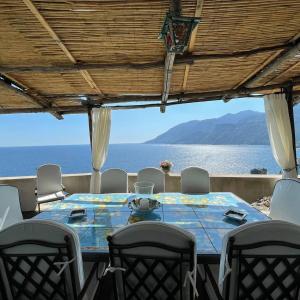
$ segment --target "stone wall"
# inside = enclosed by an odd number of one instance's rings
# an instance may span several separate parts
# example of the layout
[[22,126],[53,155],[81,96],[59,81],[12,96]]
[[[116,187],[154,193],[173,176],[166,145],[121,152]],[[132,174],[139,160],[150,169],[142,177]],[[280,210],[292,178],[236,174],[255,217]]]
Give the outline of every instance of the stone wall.
[[[263,196],[267,196],[272,194],[273,188],[276,181],[282,177],[280,176],[258,175],[211,175],[211,191],[216,192],[232,192],[250,203]],[[5,177],[0,178],[0,184],[6,184],[15,186],[19,189],[21,206],[23,211],[29,211],[34,210],[36,205],[34,191],[36,184],[36,177],[32,176],[28,176],[24,177]],[[89,188],[90,174],[84,173],[86,174],[73,174],[63,175],[63,183],[66,187],[66,191],[70,193],[89,193]],[[173,174],[166,175],[166,192],[180,192],[180,175],[171,173]],[[137,174],[133,173],[129,173],[129,191],[133,191],[133,185],[137,180]]]

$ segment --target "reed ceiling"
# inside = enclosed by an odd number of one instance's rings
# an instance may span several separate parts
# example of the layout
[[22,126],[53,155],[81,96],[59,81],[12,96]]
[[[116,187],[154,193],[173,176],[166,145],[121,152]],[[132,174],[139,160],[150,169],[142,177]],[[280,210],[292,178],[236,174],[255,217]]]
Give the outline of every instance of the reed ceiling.
[[[162,41],[158,38],[165,15],[170,7],[170,1],[124,0],[0,0],[0,73],[2,77],[0,88],[0,113],[13,112],[50,111],[57,115],[86,111],[85,103],[113,104],[127,101],[155,101],[159,104],[164,88],[166,51]],[[176,56],[169,91],[169,101],[202,101],[247,95],[253,92],[267,93],[279,91],[281,87],[293,83],[295,91],[299,90],[300,74],[300,58],[299,51],[286,55],[300,48],[300,0],[181,0],[182,16],[200,16],[201,20],[193,35],[189,49],[183,56]],[[15,92],[11,86],[11,81],[22,89]],[[286,59],[279,60],[285,55]]]

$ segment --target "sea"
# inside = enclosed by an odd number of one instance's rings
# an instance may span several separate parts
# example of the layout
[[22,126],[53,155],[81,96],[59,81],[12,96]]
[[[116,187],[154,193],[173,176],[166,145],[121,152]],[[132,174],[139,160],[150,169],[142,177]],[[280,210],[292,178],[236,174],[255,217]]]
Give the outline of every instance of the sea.
[[[172,171],[179,172],[183,169],[189,166],[198,166],[208,170],[210,174],[249,174],[251,169],[256,168],[266,168],[269,174],[279,174],[280,169],[274,159],[272,153],[270,146],[260,145],[172,145],[150,144],[111,144],[109,147],[108,156],[102,170],[110,168],[121,168],[129,172],[136,172],[145,167],[159,167],[161,160],[168,160],[172,161],[174,165]],[[26,176],[35,175],[37,168],[41,165],[49,163],[60,164],[63,174],[82,173],[91,172],[91,152],[90,145],[61,145],[57,146],[12,147],[0,147],[0,177],[19,176]],[[298,156],[300,153],[300,149],[298,149]]]

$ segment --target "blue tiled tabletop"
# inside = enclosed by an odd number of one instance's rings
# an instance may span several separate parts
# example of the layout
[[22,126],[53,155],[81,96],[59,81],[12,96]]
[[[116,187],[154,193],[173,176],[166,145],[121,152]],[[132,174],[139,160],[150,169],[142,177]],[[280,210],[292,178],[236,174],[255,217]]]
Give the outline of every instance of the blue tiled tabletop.
[[[39,219],[46,219],[58,221],[72,227],[78,232],[82,251],[84,255],[93,254],[97,254],[108,255],[108,249],[106,237],[115,230],[130,223],[146,220],[156,220],[171,224],[176,225],[189,231],[195,235],[197,240],[197,245],[198,257],[204,255],[217,257],[220,255],[223,235],[241,224],[233,222],[224,216],[224,212],[230,207],[234,207],[247,213],[246,223],[265,220],[268,220],[268,217],[252,207],[247,203],[231,193],[212,193],[201,195],[189,195],[178,193],[163,193],[153,195],[150,197],[156,199],[161,202],[161,207],[150,214],[143,215],[132,212],[128,207],[128,202],[130,198],[131,194],[74,194],[65,199],[64,201],[47,204],[45,210],[34,218]],[[69,219],[69,215],[72,209],[78,208],[87,208],[87,216],[79,220],[73,220]]]

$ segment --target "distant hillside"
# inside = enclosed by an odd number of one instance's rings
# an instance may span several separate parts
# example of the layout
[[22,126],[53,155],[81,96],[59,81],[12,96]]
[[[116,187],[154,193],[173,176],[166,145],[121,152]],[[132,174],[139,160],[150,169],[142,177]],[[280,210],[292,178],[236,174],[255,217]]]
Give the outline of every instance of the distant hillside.
[[[153,139],[145,142],[151,144],[194,144],[233,145],[265,145],[269,144],[269,141],[264,113],[248,110],[233,114],[227,114],[218,118],[202,120],[201,121],[195,120],[180,124],[172,128]],[[300,107],[296,106],[295,109],[295,121],[297,130],[296,131],[297,137],[296,135],[297,144],[300,145]]]

